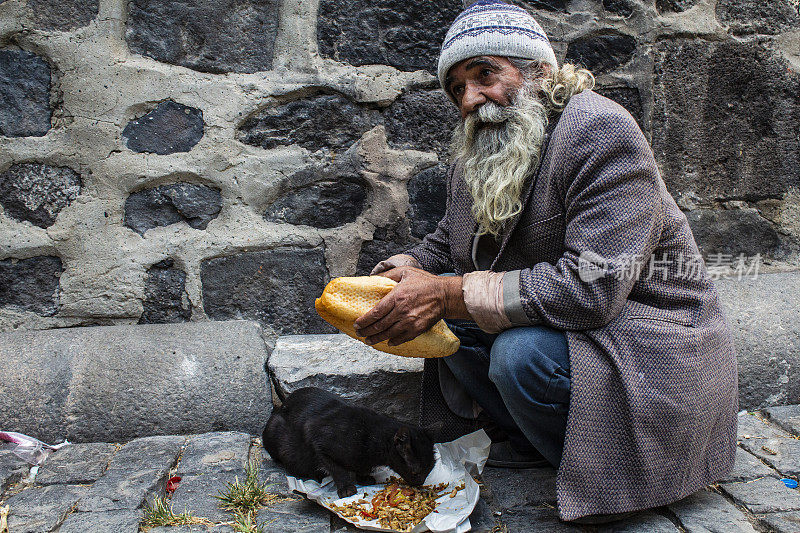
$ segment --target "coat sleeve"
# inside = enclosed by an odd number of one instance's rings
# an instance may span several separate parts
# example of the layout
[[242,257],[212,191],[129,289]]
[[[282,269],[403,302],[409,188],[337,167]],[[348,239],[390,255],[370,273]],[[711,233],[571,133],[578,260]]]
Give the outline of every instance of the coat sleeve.
[[437,274],[447,273],[454,271],[451,254],[449,234],[450,230],[451,179],[453,179],[454,167],[452,164],[448,170],[446,179],[447,195],[445,214],[436,227],[435,231],[425,236],[422,242],[404,253],[413,257],[421,264],[423,269],[429,272]]
[[564,200],[565,238],[563,255],[554,263],[543,262],[519,271],[518,285],[521,307],[531,324],[542,324],[564,330],[592,329],[605,325],[620,313],[635,283],[658,243],[663,223],[663,208],[659,176],[652,151],[637,124],[629,114],[576,110],[576,115],[565,129],[557,156],[563,162],[557,180]]

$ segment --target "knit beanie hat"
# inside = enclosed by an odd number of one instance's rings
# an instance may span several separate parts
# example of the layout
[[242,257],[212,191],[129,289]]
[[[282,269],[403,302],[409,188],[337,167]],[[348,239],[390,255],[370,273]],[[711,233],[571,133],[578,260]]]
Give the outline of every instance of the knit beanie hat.
[[557,63],[555,54],[545,33],[533,17],[522,8],[496,0],[479,0],[461,13],[455,20],[447,32],[438,62],[438,75],[440,83],[445,90],[445,79],[450,68],[464,59],[484,55],[502,56],[544,61],[557,68]]

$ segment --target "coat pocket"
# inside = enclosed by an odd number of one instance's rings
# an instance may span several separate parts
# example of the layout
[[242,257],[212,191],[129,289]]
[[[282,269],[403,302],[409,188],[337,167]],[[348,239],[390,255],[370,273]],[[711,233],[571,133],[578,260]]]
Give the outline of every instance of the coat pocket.
[[690,327],[695,327],[690,312],[686,310],[677,310],[657,308],[643,303],[629,300],[625,305],[625,317],[629,320],[648,320],[668,323]]
[[516,240],[523,246],[548,238],[552,239],[557,237],[563,241],[563,236],[565,228],[564,215],[562,212],[555,215],[518,226],[515,231],[516,235]]

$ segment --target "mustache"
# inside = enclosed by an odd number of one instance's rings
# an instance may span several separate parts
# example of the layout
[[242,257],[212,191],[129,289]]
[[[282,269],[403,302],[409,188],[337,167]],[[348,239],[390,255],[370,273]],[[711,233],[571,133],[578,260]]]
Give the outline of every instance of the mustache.
[[481,106],[471,115],[475,115],[475,120],[479,120],[481,122],[491,124],[499,124],[508,120],[512,116],[512,112],[510,106],[506,107],[500,105],[492,101],[488,101]]

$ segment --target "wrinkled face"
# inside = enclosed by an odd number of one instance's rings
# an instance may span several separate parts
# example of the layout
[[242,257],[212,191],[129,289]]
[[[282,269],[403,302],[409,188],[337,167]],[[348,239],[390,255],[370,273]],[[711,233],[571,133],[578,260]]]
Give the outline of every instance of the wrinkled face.
[[507,58],[498,56],[479,56],[461,61],[450,69],[445,80],[445,87],[447,91],[455,100],[463,118],[475,111],[488,101],[504,107],[511,104],[514,96],[523,84],[523,74]]

